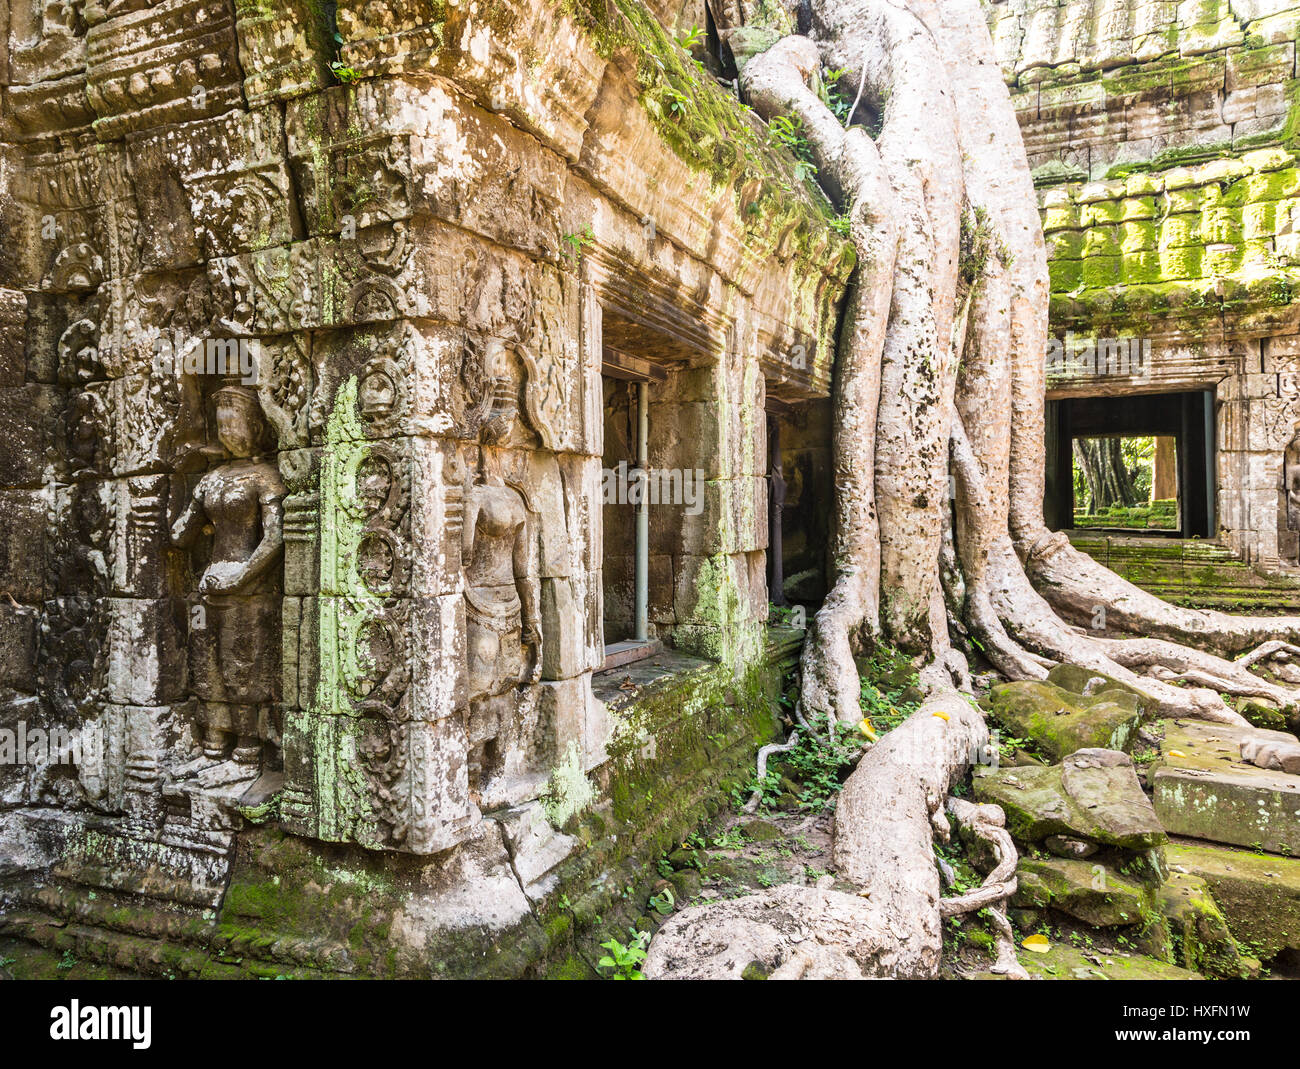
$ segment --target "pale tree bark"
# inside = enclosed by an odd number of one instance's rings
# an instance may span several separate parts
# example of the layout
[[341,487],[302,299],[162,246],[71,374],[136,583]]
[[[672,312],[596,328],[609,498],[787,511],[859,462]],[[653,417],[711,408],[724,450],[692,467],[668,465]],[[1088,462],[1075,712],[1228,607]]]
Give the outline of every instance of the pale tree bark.
[[837,369],[833,443],[836,492],[835,540],[832,549],[835,582],[811,624],[803,670],[803,707],[808,717],[821,720],[856,706],[860,687],[852,651],[859,632],[878,638],[881,577],[879,522],[876,509],[875,478],[877,412],[881,387],[881,364],[897,249],[892,192],[878,147],[861,127],[844,130],[808,84],[820,69],[820,53],[808,38],[791,37],[748,63],[744,82],[754,107],[766,115],[791,114],[803,120],[815,161],[832,197],[848,206],[851,238],[860,256],[858,283],[851,294],[839,347],[863,357]]
[[[978,0],[811,0],[808,36],[790,36],[743,67],[741,88],[761,117],[798,116],[828,196],[848,214],[859,263],[837,352],[834,438],[837,505],[832,592],[810,627],[802,655],[801,722],[855,722],[862,717],[854,652],[884,642],[913,654],[929,701],[864,755],[837,801],[834,854],[838,875],[859,889],[857,899],[823,887],[785,889],[679,913],[655,937],[646,968],[649,976],[737,976],[761,949],[761,972],[782,975],[934,976],[940,962],[940,917],[987,905],[995,916],[1001,970],[1019,976],[1001,905],[1014,890],[1015,851],[994,807],[952,807],[953,817],[996,845],[999,865],[984,887],[962,902],[941,897],[932,839],[946,836],[948,790],[988,744],[979,708],[958,690],[970,677],[957,645],[978,650],[1008,679],[1039,679],[1063,661],[1105,673],[1139,690],[1160,713],[1242,723],[1221,695],[1256,695],[1283,707],[1300,703],[1300,693],[1269,682],[1227,657],[1255,646],[1260,661],[1300,640],[1300,620],[1242,618],[1169,606],[1104,569],[1043,526],[1044,418],[1048,291],[1045,250],[1033,183],[1015,114]],[[877,138],[841,124],[815,91],[821,70],[833,68],[884,118]],[[712,9],[724,35],[764,16],[768,4],[730,0]]]

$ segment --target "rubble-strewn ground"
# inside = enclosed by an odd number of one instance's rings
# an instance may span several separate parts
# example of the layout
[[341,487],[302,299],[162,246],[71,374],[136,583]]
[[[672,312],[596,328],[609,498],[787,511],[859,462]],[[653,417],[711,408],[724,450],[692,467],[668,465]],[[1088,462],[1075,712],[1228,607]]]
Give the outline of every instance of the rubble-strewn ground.
[[[960,796],[1002,804],[1020,852],[1019,889],[1009,908],[1019,958],[1033,979],[1175,979],[1300,977],[1300,860],[1241,841],[1244,831],[1225,823],[1215,842],[1172,834],[1180,819],[1158,793],[1165,777],[1233,776],[1252,788],[1262,782],[1287,788],[1286,774],[1246,765],[1238,752],[1241,740],[1256,730],[1156,719],[1121,686],[1069,669],[1043,684],[996,685],[986,676],[979,694],[997,734],[999,766],[978,768],[954,789]],[[835,888],[853,894],[858,889],[836,878],[832,857],[836,795],[864,746],[864,736],[846,730],[832,751],[806,743],[770,759],[757,812],[742,812],[747,796],[738,792],[730,806],[658,862],[661,876],[638,923],[640,931],[653,934],[675,910],[758,892],[787,882],[810,886],[829,876]],[[946,921],[942,977],[953,979],[993,978],[994,940],[990,919],[984,911]],[[905,664],[886,659],[864,667],[863,714],[872,730],[886,731],[909,713],[915,698]],[[949,895],[961,894],[983,882],[980,859],[956,836],[936,848]],[[1287,831],[1275,818],[1260,835],[1286,838]],[[1197,819],[1214,828],[1212,814]]]

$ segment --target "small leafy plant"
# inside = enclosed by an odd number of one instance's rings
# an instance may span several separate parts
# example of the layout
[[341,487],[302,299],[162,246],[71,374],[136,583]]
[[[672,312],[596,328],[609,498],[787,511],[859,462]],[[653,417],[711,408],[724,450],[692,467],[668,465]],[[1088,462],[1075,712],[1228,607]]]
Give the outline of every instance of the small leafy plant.
[[360,80],[361,76],[360,72],[341,61],[336,60],[330,63],[330,67],[331,71],[336,79],[343,84],[353,84]]
[[582,231],[563,235],[562,240],[566,247],[562,251],[565,256],[570,257],[575,264],[581,257],[589,246],[593,244],[595,240],[594,231],[589,223]]
[[676,905],[675,896],[670,888],[664,888],[661,892],[648,898],[648,907],[663,917],[671,914]]
[[797,116],[779,115],[772,119],[769,125],[769,138],[773,144],[786,148],[795,158],[795,177],[800,181],[809,180],[817,175],[818,169],[812,161],[811,149],[807,139],[802,118]]
[[634,931],[630,942],[626,945],[613,938],[599,945],[609,952],[600,958],[597,964],[599,969],[613,969],[612,980],[641,980],[645,978],[639,967],[645,961],[646,951],[650,938],[650,932]]
[[847,125],[854,102],[853,94],[848,91],[848,87],[841,85],[841,81],[849,72],[846,67],[824,70],[819,88],[819,95],[822,101],[836,116],[842,125]]
[[697,25],[692,25],[689,29],[685,30],[678,38],[678,43],[685,51],[689,52],[704,41],[706,37],[706,33],[705,29]]
[[749,840],[739,826],[732,826],[714,838],[713,843],[714,848],[726,850],[738,850],[743,848]]

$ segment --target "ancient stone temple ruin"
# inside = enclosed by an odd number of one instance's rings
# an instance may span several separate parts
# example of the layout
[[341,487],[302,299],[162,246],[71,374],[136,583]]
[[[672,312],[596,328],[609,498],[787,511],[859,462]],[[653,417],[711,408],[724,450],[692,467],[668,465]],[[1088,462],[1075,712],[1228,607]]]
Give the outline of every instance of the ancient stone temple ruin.
[[[732,155],[727,172],[712,163],[716,146],[674,141],[658,107],[638,104],[656,66],[685,60],[652,12],[630,5],[636,39],[615,50],[563,3],[14,1],[0,26],[0,364],[3,725],[54,741],[39,761],[0,768],[5,931],[55,951],[73,936],[83,955],[145,973],[514,974],[571,956],[568,926],[609,910],[621,878],[688,831],[775,728],[768,701],[789,648],[768,643],[768,440],[787,448],[788,510],[825,492],[831,345],[852,255],[830,218],[718,87],[694,103]],[[791,525],[790,574],[816,592],[822,548],[813,522]],[[633,473],[647,466],[676,479],[643,485]]]
[[[1171,489],[1179,499],[1181,537],[1215,541],[1215,548],[1164,549],[1163,560],[1135,552],[1134,571],[1156,569],[1162,594],[1192,596],[1185,574],[1200,573],[1203,604],[1290,604],[1296,595],[1270,593],[1242,563],[1267,573],[1294,572],[1300,552],[1300,423],[1300,326],[1293,297],[1300,268],[1300,190],[1294,113],[1297,11],[1283,0],[1255,3],[1051,2],[1000,0],[990,8],[990,23],[1012,92],[1040,195],[1050,260],[1054,352],[1049,354],[1049,524],[1070,527],[1071,439],[1094,434],[1151,433],[1171,441]],[[1083,538],[1092,552],[1123,554],[1123,548]]]
[[[592,977],[602,939],[658,924],[700,892],[705,822],[762,801],[771,742],[804,724],[790,695],[808,623],[840,575],[838,491],[862,475],[839,460],[838,360],[865,260],[854,251],[865,224],[819,186],[806,133],[745,103],[744,66],[810,29],[804,0],[8,0],[0,21],[0,972],[136,977]],[[987,16],[1038,188],[1051,280],[1045,507],[1051,529],[1151,591],[1188,605],[1300,608],[1300,161],[1295,10],[1282,0],[990,0]],[[1049,866],[1093,856],[1139,869],[1132,900],[1163,925],[1171,887],[1233,884],[1162,869],[1167,831],[1245,849],[1250,836],[1178,821],[1183,789],[1205,769],[1159,767],[1141,786],[1127,749],[1181,691],[1148,664],[1126,684],[1029,649],[1024,676],[1000,690],[996,658],[965,671],[965,688],[1013,738],[959,752],[953,767],[1015,759],[1060,796],[1116,782],[1139,832],[1099,837],[1090,813],[1035,837],[1016,824],[1017,780],[980,788],[1009,811],[1016,839],[1078,852],[1021,859],[1025,910],[1053,908]],[[770,788],[820,836],[787,884],[828,891],[830,795],[879,736],[921,710],[924,651],[880,649],[849,671],[851,758],[836,752],[823,797],[776,773]],[[1130,434],[1158,440],[1152,498],[1171,501],[1168,530],[1076,529],[1075,443]],[[1178,744],[1300,781],[1300,747],[1274,739],[1258,761],[1198,725]],[[1011,687],[1048,689],[1068,745],[1028,752]],[[834,99],[832,78],[808,80],[841,133],[879,137],[889,101]],[[984,651],[943,596],[935,560],[933,595],[886,609]],[[909,508],[929,509],[946,578],[958,573],[956,481],[942,502],[916,492]],[[1261,716],[1295,728],[1278,682],[1300,683],[1291,661],[1269,678]],[[1218,917],[1228,976],[1260,969]],[[963,232],[962,265],[1008,255]],[[1288,922],[1269,955],[1300,954],[1300,925]],[[918,426],[954,414],[917,393]],[[753,845],[772,825],[714,840]],[[961,353],[948,322],[932,348]]]

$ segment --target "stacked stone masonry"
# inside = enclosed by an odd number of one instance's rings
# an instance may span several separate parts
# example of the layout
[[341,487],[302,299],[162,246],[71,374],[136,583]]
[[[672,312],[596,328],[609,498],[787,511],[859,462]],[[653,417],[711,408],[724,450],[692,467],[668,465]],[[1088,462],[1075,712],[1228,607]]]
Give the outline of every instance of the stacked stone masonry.
[[[217,911],[231,870],[259,835],[291,834],[308,845],[433,857],[434,885],[484,864],[511,886],[512,917],[534,915],[521,891],[579,848],[554,826],[607,805],[659,727],[628,743],[634,713],[615,710],[591,691],[606,644],[602,475],[608,415],[602,368],[613,350],[654,366],[655,466],[703,471],[702,511],[667,508],[655,518],[651,628],[668,646],[717,666],[659,722],[667,740],[709,700],[735,717],[689,744],[742,767],[771,725],[753,672],[765,661],[768,395],[790,405],[828,397],[836,313],[854,260],[825,203],[668,35],[683,6],[620,1],[598,18],[580,4],[221,0],[15,0],[0,11],[0,575],[0,724],[59,735],[82,754],[0,766],[1,879],[17,882],[7,930],[31,934],[86,887]],[[656,102],[678,85],[700,102],[688,115],[669,115]],[[721,698],[718,680],[750,680],[744,697]],[[471,909],[448,928],[488,923]],[[690,824],[684,808],[655,835]]]
[[[1018,112],[1040,196],[1050,261],[1052,330],[1062,359],[1049,365],[1049,399],[1206,390],[1214,392],[1216,447],[1214,462],[1218,537],[1240,560],[1270,572],[1294,567],[1300,551],[1300,484],[1297,290],[1300,286],[1300,147],[1296,140],[1296,30],[1300,7],[1288,1],[1003,0],[990,6],[990,26]],[[1137,361],[1104,358],[1132,339],[1145,344]]]

